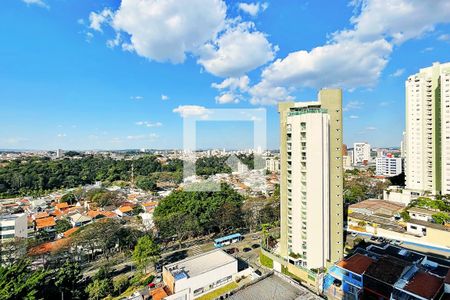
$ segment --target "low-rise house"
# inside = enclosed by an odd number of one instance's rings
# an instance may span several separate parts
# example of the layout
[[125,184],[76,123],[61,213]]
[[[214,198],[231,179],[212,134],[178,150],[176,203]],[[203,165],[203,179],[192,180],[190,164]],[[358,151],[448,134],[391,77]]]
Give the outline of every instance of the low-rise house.
[[419,220],[429,222],[427,221],[432,221],[432,216],[437,213],[434,211],[422,208],[417,207],[413,207],[408,209],[408,213],[411,219]]
[[420,237],[422,237],[424,241],[428,243],[446,247],[450,249],[450,226],[444,225],[412,219],[407,222],[407,233]]
[[350,212],[355,212],[368,215],[373,215],[394,216],[398,215],[405,207],[404,205],[397,203],[384,200],[372,199],[368,199],[355,204],[350,205],[348,209],[350,214]]
[[201,254],[167,265],[163,266],[163,280],[172,294],[183,293],[187,294],[189,298],[182,298],[188,300],[196,298],[203,294],[218,288],[233,281],[234,276],[238,273],[238,263],[237,259],[219,249]]
[[114,211],[117,215],[121,217],[132,216],[133,212],[133,208],[131,206],[127,205],[123,206],[121,206],[117,209]]
[[92,218],[90,216],[79,214],[81,213],[77,213],[69,217],[71,223],[73,227],[80,227],[88,224],[92,222]]
[[[324,290],[328,299],[342,299],[345,295],[350,299],[360,299],[363,291],[363,274],[367,269],[375,260],[363,254],[356,253],[350,257],[339,262],[335,265],[331,267],[327,276],[324,281]],[[342,284],[335,285],[336,280],[340,281]]]
[[54,217],[50,216],[42,218],[39,218],[34,221],[35,223],[35,227],[36,231],[45,231],[49,233],[51,233],[55,232],[56,222]]
[[89,210],[87,213],[88,216],[92,218],[92,220],[95,220],[103,218],[112,218],[117,217],[117,214],[111,211],[103,211],[93,210]]
[[357,247],[355,253],[339,262],[330,268],[323,282],[323,293],[329,300],[366,299],[421,300],[439,300],[450,299],[450,289],[446,290],[446,280],[450,280],[450,262],[427,256],[423,254],[392,245],[379,246],[375,245],[370,245],[365,248]]

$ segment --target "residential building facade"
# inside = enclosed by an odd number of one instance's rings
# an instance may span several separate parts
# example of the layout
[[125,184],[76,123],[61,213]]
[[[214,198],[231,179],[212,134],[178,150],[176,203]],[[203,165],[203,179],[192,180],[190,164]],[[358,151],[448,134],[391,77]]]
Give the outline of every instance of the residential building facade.
[[406,93],[406,136],[404,144],[406,161],[405,165],[406,189],[435,194],[450,194],[450,63],[434,63],[431,67],[420,69],[419,73],[409,76],[405,83]]
[[22,213],[23,214],[12,214],[4,215],[0,216],[0,235],[1,241],[12,239],[16,237],[21,238],[27,238],[28,232],[28,222],[26,214]]
[[360,142],[358,143],[354,143],[353,154],[353,161],[354,165],[361,164],[366,164],[370,161],[371,148],[370,144],[364,142]]
[[342,91],[338,89],[326,89],[319,91],[317,102],[281,102],[278,107],[280,115],[281,151],[280,155],[281,167],[280,195],[281,199],[281,226],[280,255],[295,265],[307,268],[321,268],[341,259],[343,250],[343,182],[342,147]]
[[385,176],[394,176],[398,175],[403,172],[402,171],[402,159],[400,158],[390,157],[387,156],[383,157],[377,157],[376,160],[376,175]]

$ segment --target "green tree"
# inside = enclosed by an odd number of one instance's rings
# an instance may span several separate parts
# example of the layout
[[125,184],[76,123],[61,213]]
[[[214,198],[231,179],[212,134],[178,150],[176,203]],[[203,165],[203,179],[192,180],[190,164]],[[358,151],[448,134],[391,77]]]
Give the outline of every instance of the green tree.
[[139,239],[137,243],[133,252],[133,259],[138,267],[138,268],[143,269],[146,274],[147,265],[151,262],[155,262],[160,254],[160,250],[158,244],[154,241],[152,237],[147,234]]
[[66,219],[56,220],[56,226],[55,228],[57,233],[62,233],[72,228],[72,224],[67,220]]
[[136,185],[139,188],[146,191],[156,191],[157,189],[157,185],[155,181],[149,177],[145,176],[141,176],[137,178]]
[[437,212],[437,213],[432,215],[432,218],[435,223],[440,224],[444,224],[448,222],[450,222],[450,217],[447,213],[441,212]]
[[59,290],[63,299],[69,299],[74,298],[79,295],[79,282],[82,278],[81,270],[78,263],[67,260],[58,270],[55,276],[55,285]]
[[68,193],[61,197],[60,203],[61,202],[66,202],[70,205],[72,205],[76,203],[77,199],[73,192],[69,193]]
[[104,279],[102,280],[95,280],[87,286],[86,291],[89,295],[89,299],[96,299],[94,300],[102,299],[108,296],[109,292],[111,289],[110,283],[108,280]]
[[6,267],[0,266],[0,299],[36,299],[39,292],[42,291],[46,283],[46,277],[49,273],[42,268],[33,271],[30,267],[30,262],[27,260],[23,260]]

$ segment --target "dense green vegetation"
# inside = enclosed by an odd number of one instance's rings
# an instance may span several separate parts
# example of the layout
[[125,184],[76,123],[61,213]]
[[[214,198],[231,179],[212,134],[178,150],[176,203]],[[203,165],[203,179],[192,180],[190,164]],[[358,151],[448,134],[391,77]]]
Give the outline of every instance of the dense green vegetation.
[[436,199],[436,200],[425,197],[420,197],[416,199],[415,199],[410,202],[408,206],[411,207],[419,207],[429,209],[438,210],[444,212],[450,212],[450,202],[449,202],[444,198],[440,199]]
[[250,170],[254,168],[254,154],[238,154],[235,159],[228,160],[231,156],[220,156],[222,157],[214,156],[201,158],[197,159],[195,167],[196,167],[196,175],[211,175],[219,173],[231,173],[233,169],[237,169],[237,162],[240,161],[244,164],[247,165]]
[[382,195],[384,189],[385,189],[391,184],[389,180],[385,182],[373,178],[375,172],[371,169],[367,170],[359,170],[355,169],[346,171],[344,175],[344,201],[350,204],[355,203],[371,198],[377,198]]
[[180,241],[188,237],[215,232],[222,232],[229,228],[239,228],[242,224],[242,209],[243,197],[227,185],[222,184],[221,191],[217,192],[195,191],[175,191],[161,201],[155,210],[154,215],[155,224],[158,229],[160,236],[164,238],[175,237]]
[[[0,198],[14,197],[20,195],[40,195],[53,190],[63,188],[71,188],[101,181],[105,183],[124,182],[131,182],[132,168],[133,164],[136,186],[148,191],[155,191],[157,182],[161,180],[177,183],[181,181],[182,175],[183,162],[179,159],[169,160],[163,163],[159,161],[157,156],[147,155],[131,160],[115,160],[109,157],[86,155],[80,157],[75,154],[76,158],[69,158],[54,160],[47,158],[32,158],[8,162],[0,170]],[[226,163],[228,156],[220,157],[213,156],[196,160],[196,174],[201,175],[210,175],[218,173],[229,173],[233,170]],[[239,155],[238,158],[252,169],[254,160],[253,155]],[[70,202],[75,200],[71,195],[62,201]]]
[[78,159],[72,159],[50,160],[47,158],[34,158],[9,162],[6,166],[0,169],[0,197],[5,197],[28,194],[41,194],[55,189],[76,187],[81,185],[90,184],[99,181],[110,183],[121,180],[124,181],[130,181],[131,177],[132,163],[134,166],[134,174],[136,177],[141,176],[149,176],[156,172],[181,172],[183,163],[179,160],[171,160],[164,164],[158,161],[157,157],[148,155],[132,160],[115,160],[110,158],[97,156],[88,156]]

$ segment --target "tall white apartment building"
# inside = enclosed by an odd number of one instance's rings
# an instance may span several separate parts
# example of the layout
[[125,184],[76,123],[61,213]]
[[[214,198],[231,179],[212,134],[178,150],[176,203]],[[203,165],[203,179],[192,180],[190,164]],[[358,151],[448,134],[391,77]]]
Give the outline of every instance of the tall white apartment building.
[[369,162],[370,158],[371,151],[371,147],[370,144],[363,142],[357,142],[359,143],[354,143],[353,154],[353,161],[354,165],[358,164],[362,164],[365,162]]
[[271,172],[277,172],[277,174],[280,170],[280,162],[278,157],[269,157],[267,158],[266,159],[266,169]]
[[405,83],[406,93],[406,138],[404,143],[406,160],[405,165],[406,185],[407,189],[436,194],[450,194],[450,63],[434,63],[431,67],[420,69],[419,73],[409,76]]
[[402,160],[401,158],[389,157],[377,157],[376,160],[376,175],[385,176],[394,176],[398,175],[403,172],[402,171]]
[[281,226],[280,255],[295,266],[305,267],[310,269],[324,267],[342,258],[343,252],[343,176],[342,153],[342,91],[338,89],[323,89],[319,93],[317,102],[281,102],[278,107],[280,115],[280,138],[281,176],[280,187],[281,209]]

